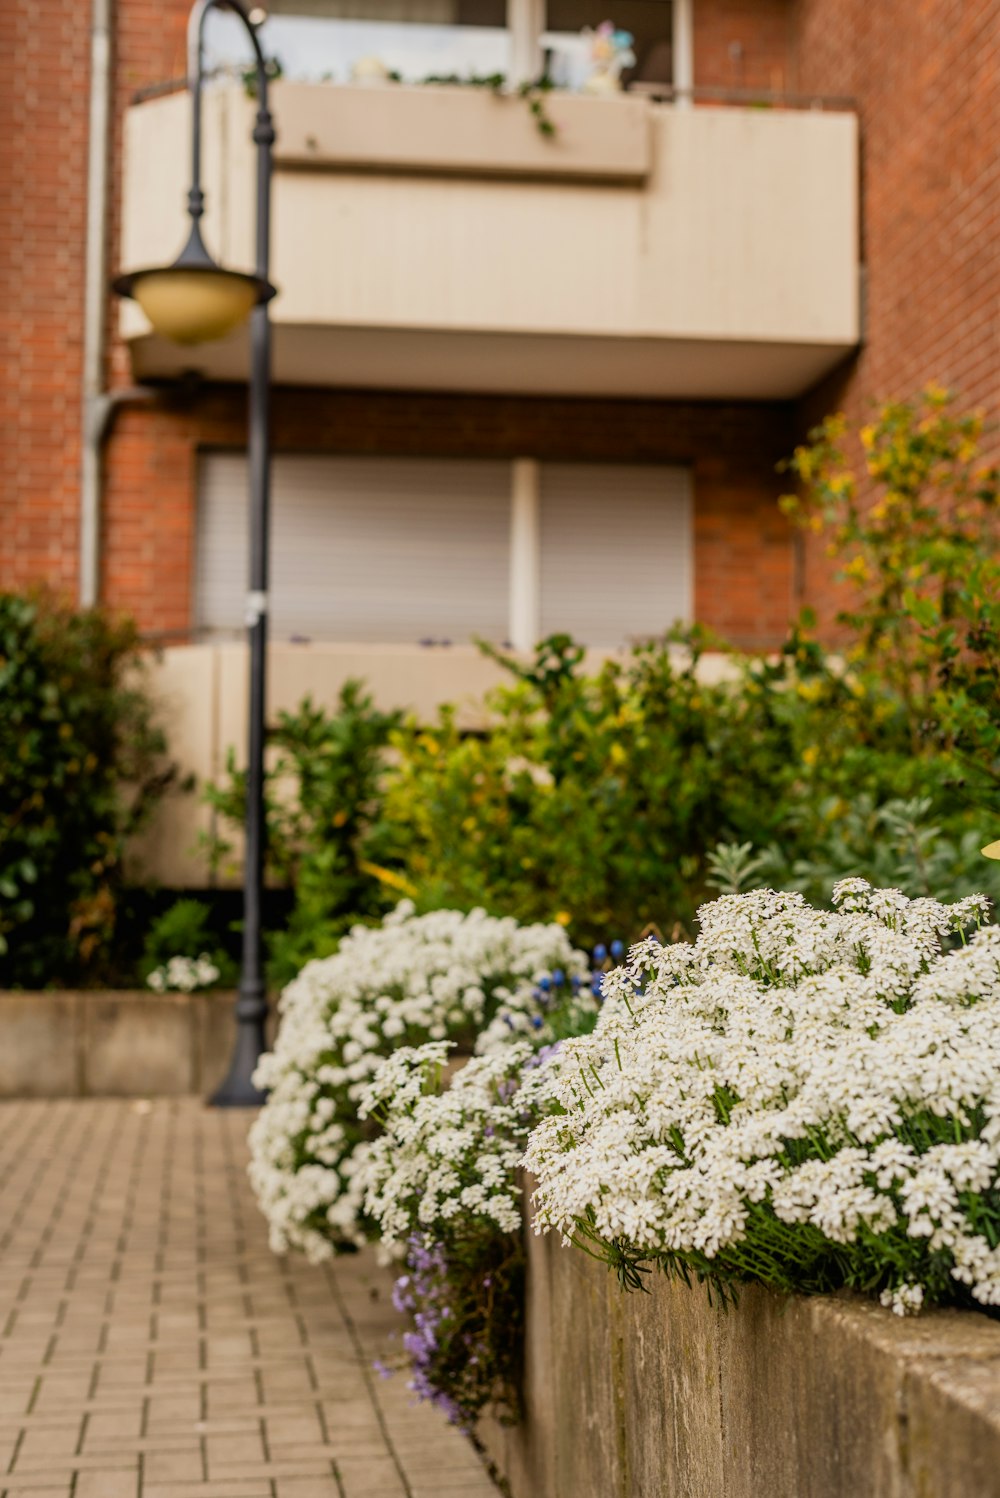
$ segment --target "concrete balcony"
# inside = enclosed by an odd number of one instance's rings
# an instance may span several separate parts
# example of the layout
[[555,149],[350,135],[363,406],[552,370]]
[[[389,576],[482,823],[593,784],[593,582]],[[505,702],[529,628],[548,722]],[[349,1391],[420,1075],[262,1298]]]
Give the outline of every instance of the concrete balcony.
[[[522,100],[463,87],[361,87],[284,83],[273,89],[278,138],[274,191],[275,377],[282,383],[573,395],[762,399],[798,397],[832,368],[859,341],[858,150],[856,118],[847,112],[681,107],[625,96],[604,99],[553,94],[547,104],[557,135],[542,137]],[[121,267],[131,269],[168,259],[183,241],[190,110],[183,94],[133,105],[126,118]],[[205,238],[227,265],[246,268],[252,261],[254,151],[249,141],[253,106],[236,86],[222,86],[206,97]],[[178,349],[154,338],[137,306],[124,304],[120,319],[137,378],[167,377],[195,366],[211,379],[243,379],[248,364],[245,335],[195,349]]]

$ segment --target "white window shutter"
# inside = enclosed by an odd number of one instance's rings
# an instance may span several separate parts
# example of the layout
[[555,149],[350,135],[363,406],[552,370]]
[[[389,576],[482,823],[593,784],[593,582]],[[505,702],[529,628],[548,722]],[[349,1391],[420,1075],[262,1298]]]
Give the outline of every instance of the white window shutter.
[[[280,455],[274,459],[272,481],[271,638],[299,637],[339,642],[410,643],[426,639],[464,642],[477,635],[499,643],[507,638],[509,589],[510,464],[499,462]],[[243,455],[212,453],[201,456],[196,563],[196,625],[208,637],[236,637],[243,628],[247,571],[247,510],[246,461]]]
[[677,621],[688,622],[692,619],[692,534],[690,473],[687,469],[646,466],[583,464],[542,464],[541,469],[541,634],[567,633],[588,646],[612,649],[638,638],[662,633]]

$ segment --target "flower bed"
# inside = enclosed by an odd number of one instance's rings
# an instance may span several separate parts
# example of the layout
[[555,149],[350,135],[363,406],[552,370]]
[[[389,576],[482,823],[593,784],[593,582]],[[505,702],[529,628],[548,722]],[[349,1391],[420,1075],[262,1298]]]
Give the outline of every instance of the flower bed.
[[[288,995],[282,1044],[260,1074],[276,1091],[255,1131],[255,1176],[278,1248],[295,1241],[320,1258],[342,1237],[378,1233],[385,1250],[407,1259],[396,1299],[415,1319],[406,1341],[416,1388],[468,1426],[490,1405],[510,1420],[522,1413],[518,1379],[522,1320],[521,1165],[533,1172],[536,1233],[552,1230],[612,1268],[626,1291],[667,1280],[707,1282],[710,1301],[733,1306],[751,1281],[786,1293],[862,1289],[902,1316],[928,1303],[1000,1304],[1000,927],[985,924],[987,901],[975,894],[949,907],[850,879],[836,887],[834,911],[811,909],[801,895],[766,891],[727,897],[701,909],[698,941],[667,946],[646,939],[600,982],[601,1012],[560,927],[528,928],[445,912],[418,919],[405,907],[379,932],[356,932],[337,958],[312,966]],[[448,1037],[481,1025],[476,1057],[448,1079]],[[538,966],[544,957],[576,965],[575,982]]]
[[444,910],[419,917],[404,900],[379,928],[354,927],[333,957],[308,964],[280,1000],[282,1022],[275,1051],[261,1060],[256,1084],[271,1091],[268,1102],[251,1132],[251,1176],[278,1252],[294,1245],[319,1262],[339,1245],[365,1238],[362,1203],[366,1188],[362,1170],[374,1129],[358,1116],[366,1086],[392,1051],[418,1042],[449,1040],[488,1048],[500,1034],[532,1033],[540,1044],[555,1037],[546,1007],[536,998],[538,980],[575,992],[587,974],[585,962],[558,924],[521,926],[514,920]]
[[537,1226],[554,1227],[608,1260],[629,1287],[653,1267],[725,1288],[753,1278],[781,1290],[822,1291],[847,1286],[874,1292],[900,1313],[963,1296],[991,1306],[1000,1302],[1000,927],[983,925],[987,901],[976,895],[948,907],[849,879],[834,890],[839,912],[813,911],[800,896],[764,891],[721,899],[701,911],[701,931],[695,944],[639,944],[605,984],[606,1003],[593,1038],[567,1042],[554,1085],[556,1108],[531,1136],[525,1162],[537,1174]]

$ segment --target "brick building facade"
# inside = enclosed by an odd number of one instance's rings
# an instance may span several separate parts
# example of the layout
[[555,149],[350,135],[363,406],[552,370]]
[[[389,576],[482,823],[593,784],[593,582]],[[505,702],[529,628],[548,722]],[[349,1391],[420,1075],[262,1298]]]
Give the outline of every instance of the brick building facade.
[[[790,397],[757,400],[467,392],[278,385],[274,413],[275,451],[681,465],[692,473],[694,616],[738,644],[773,645],[804,593],[812,600],[823,598],[828,574],[818,553],[796,563],[795,543],[774,506],[782,485],[774,466],[816,415],[838,404],[856,418],[874,397],[911,393],[933,377],[955,385],[965,400],[993,409],[1000,354],[996,239],[1000,176],[995,149],[1000,6],[996,0],[862,6],[859,0],[693,0],[694,82],[700,108],[753,95],[836,97],[856,103],[863,141],[862,240],[867,306],[864,347],[829,376]],[[0,315],[3,539],[0,584],[13,588],[44,580],[72,594],[79,582],[83,256],[87,207],[88,34],[83,10],[62,0],[36,7],[23,0],[2,0],[4,46],[18,61],[0,101],[9,148],[0,183],[5,226],[0,262],[5,294]],[[212,379],[192,388],[159,383],[154,401],[123,404],[111,418],[103,452],[99,596],[132,613],[152,636],[179,640],[192,630],[198,454],[209,448],[240,448],[244,442],[244,390]],[[188,0],[117,0],[112,9],[113,116],[107,258],[115,269],[121,240],[123,121],[137,92],[183,76]],[[108,297],[106,386],[114,392],[134,384],[129,352],[119,333],[118,309]]]
[[[1000,378],[1000,160],[994,146],[1000,124],[1000,7],[992,0],[939,0],[915,7],[897,0],[870,6],[857,0],[799,0],[796,44],[800,87],[846,94],[856,101],[861,123],[865,340],[856,358],[802,401],[804,427],[829,409],[843,410],[855,427],[866,420],[874,402],[909,398],[933,380],[955,391],[965,409],[980,407],[987,413],[991,459],[1000,455],[996,424]],[[816,544],[808,549],[802,585],[818,608],[829,600],[829,568]]]

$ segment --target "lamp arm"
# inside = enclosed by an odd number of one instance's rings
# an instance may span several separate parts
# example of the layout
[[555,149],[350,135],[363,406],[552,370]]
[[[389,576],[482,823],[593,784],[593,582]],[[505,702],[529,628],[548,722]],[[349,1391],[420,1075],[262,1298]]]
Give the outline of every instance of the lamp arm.
[[269,212],[270,150],[274,140],[273,122],[268,107],[268,63],[256,31],[242,0],[195,0],[188,21],[188,84],[192,101],[191,183],[188,195],[188,212],[192,222],[191,248],[197,255],[198,249],[208,258],[201,239],[199,221],[204,211],[204,193],[201,186],[203,63],[205,26],[209,12],[215,9],[226,9],[239,17],[251,42],[256,63],[258,108],[253,138],[258,147],[258,178],[256,242],[257,275],[266,279],[269,273]]

